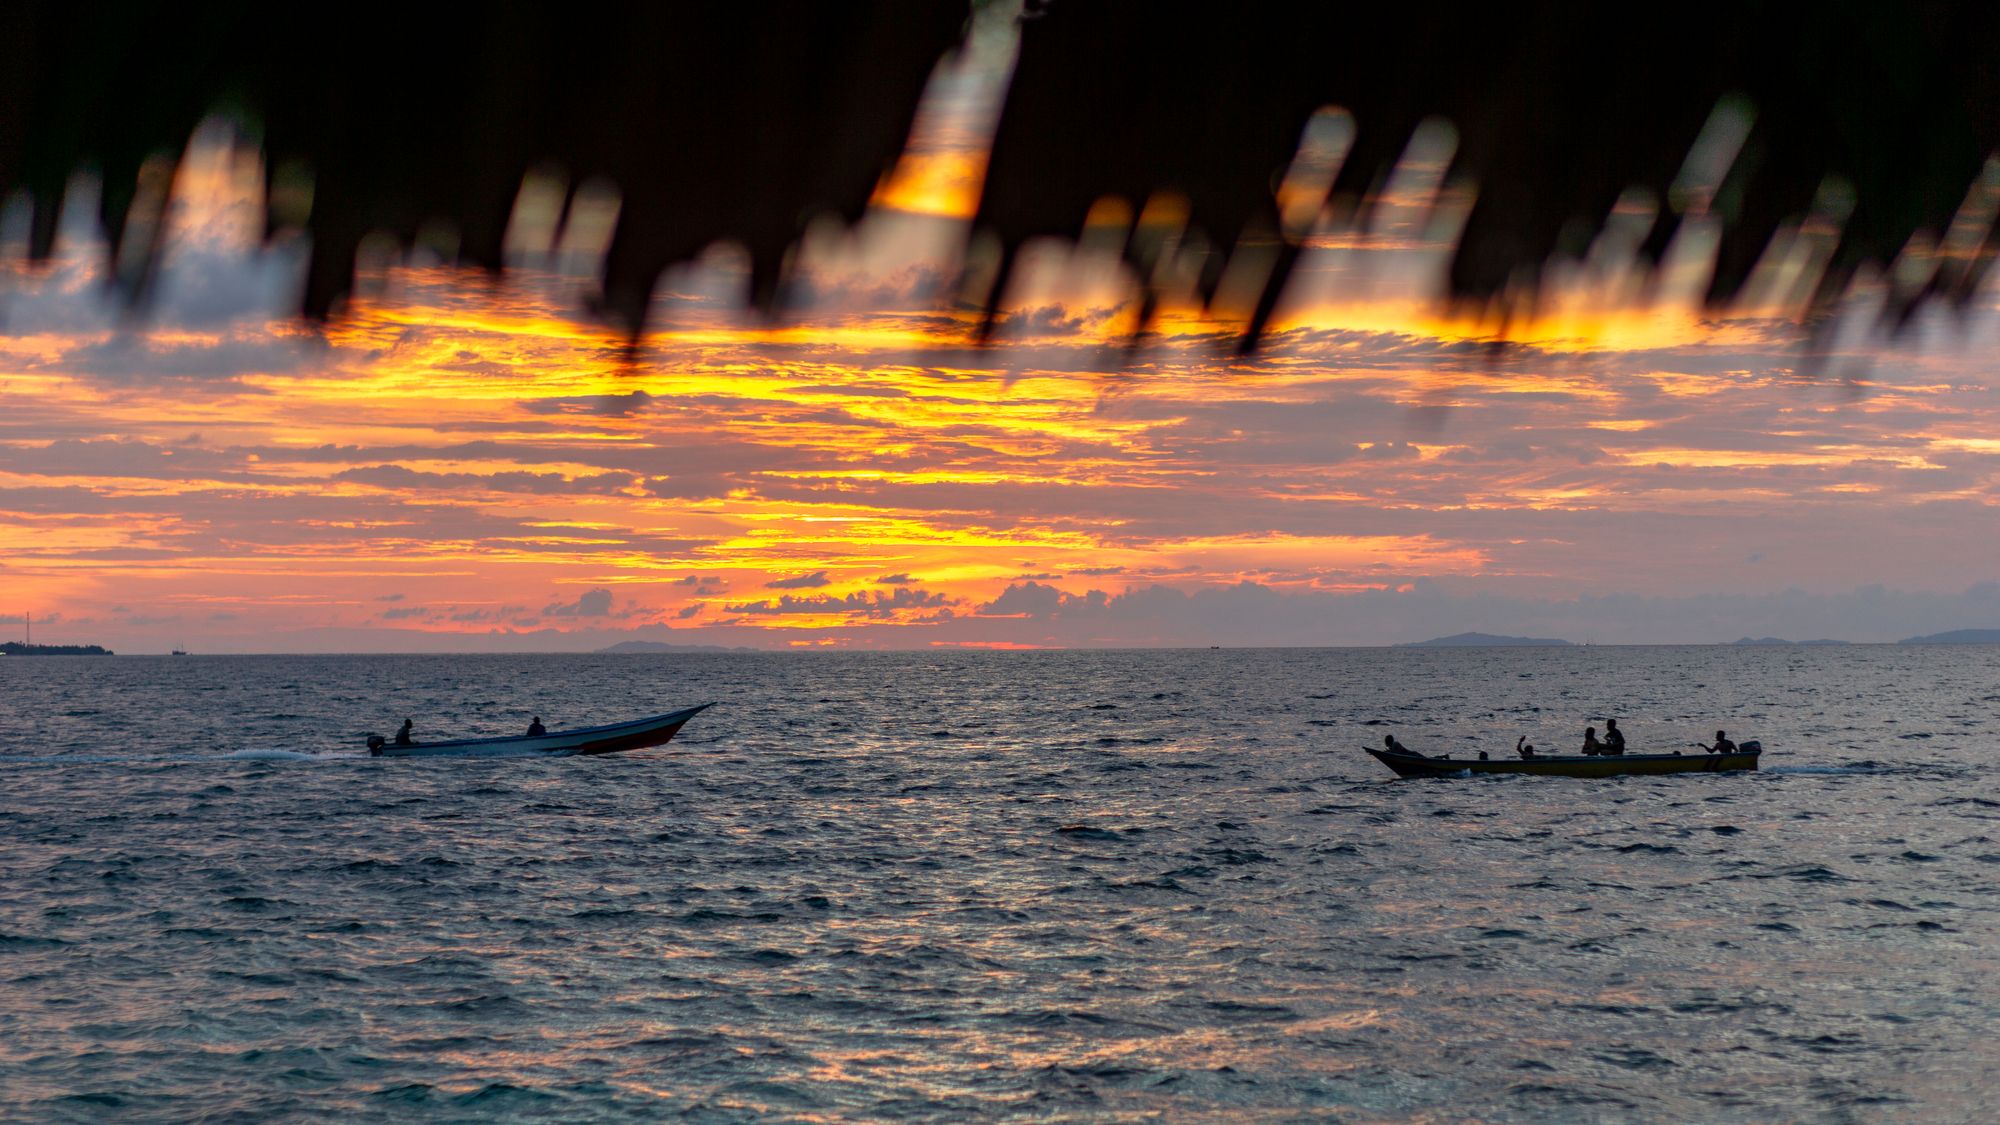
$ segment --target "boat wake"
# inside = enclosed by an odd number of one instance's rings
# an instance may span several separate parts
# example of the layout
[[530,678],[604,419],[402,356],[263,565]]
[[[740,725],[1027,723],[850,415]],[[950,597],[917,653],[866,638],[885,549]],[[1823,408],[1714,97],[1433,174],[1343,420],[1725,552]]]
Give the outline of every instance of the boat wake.
[[[325,763],[364,761],[372,758],[368,753],[343,750],[320,752],[299,751],[270,747],[250,747],[224,753],[142,754],[117,755],[60,753],[28,755],[8,755],[0,758],[0,763],[74,765],[124,763],[155,766],[179,764],[245,762],[280,762]],[[584,756],[565,751],[511,750],[489,750],[461,753],[435,753],[425,756],[444,759],[486,758],[490,759],[561,758]]]
[[365,756],[352,753],[317,753],[294,751],[275,748],[247,748],[216,756],[213,760],[234,761],[318,761],[351,760]]
[[247,748],[225,753],[135,754],[116,755],[63,753],[0,756],[0,763],[66,765],[123,763],[154,766],[239,761],[276,761],[321,762],[351,761],[366,758],[365,754],[346,752],[313,753],[272,748]]

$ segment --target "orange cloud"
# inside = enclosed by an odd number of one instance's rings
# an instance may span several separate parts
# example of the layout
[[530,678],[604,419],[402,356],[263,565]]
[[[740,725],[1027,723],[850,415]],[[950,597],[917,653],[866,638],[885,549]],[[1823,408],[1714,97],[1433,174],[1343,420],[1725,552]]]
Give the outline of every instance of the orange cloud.
[[[223,266],[163,276],[160,322],[135,334],[97,304],[90,256],[71,244],[50,272],[12,278],[10,336],[0,337],[0,581],[8,595],[115,642],[267,648],[285,630],[405,630],[440,648],[501,632],[529,643],[589,645],[636,630],[745,643],[1021,647],[1059,643],[1167,643],[1243,609],[1285,643],[1345,641],[1328,598],[1419,597],[1434,586],[1678,593],[1755,541],[1773,573],[1966,585],[1992,578],[1986,553],[1951,538],[2000,494],[2000,399],[1981,365],[1944,350],[1833,379],[1808,380],[1782,318],[1709,319],[1690,299],[1646,304],[1602,261],[1556,277],[1542,306],[1502,326],[1440,308],[1431,289],[1445,242],[1418,226],[1425,183],[1400,184],[1365,237],[1316,237],[1266,353],[1240,360],[1225,347],[1229,326],[1183,301],[1129,349],[1135,287],[1115,257],[1055,247],[1025,265],[1000,348],[978,347],[971,317],[949,306],[931,236],[974,212],[984,156],[951,136],[914,148],[880,190],[870,229],[838,233],[813,278],[824,300],[777,324],[731,305],[727,262],[677,276],[661,299],[662,320],[639,344],[578,317],[582,279],[524,270],[499,287],[438,264],[387,269],[336,323],[315,330],[272,315],[283,296],[212,302]],[[259,181],[239,163],[190,161],[175,235],[197,248],[255,236],[240,223]],[[1073,619],[977,611],[1029,585]],[[1701,272],[1691,250],[1671,282],[1690,293]],[[286,269],[279,250],[245,269]]]

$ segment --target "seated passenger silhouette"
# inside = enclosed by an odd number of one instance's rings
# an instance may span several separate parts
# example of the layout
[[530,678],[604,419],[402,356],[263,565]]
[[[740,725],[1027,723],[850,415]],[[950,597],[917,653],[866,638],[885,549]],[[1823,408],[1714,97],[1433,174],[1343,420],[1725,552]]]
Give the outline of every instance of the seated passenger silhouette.
[[1531,759],[1537,756],[1534,746],[1525,742],[1525,736],[1521,736],[1517,741],[1516,751],[1518,756],[1524,759]]
[[526,732],[526,736],[531,737],[540,736],[547,733],[545,728],[538,716],[534,716]]
[[1724,731],[1718,730],[1715,734],[1715,744],[1711,746],[1703,746],[1704,750],[1711,753],[1732,753],[1737,751],[1738,747],[1733,741],[1727,739]]
[[1603,747],[1601,752],[1608,755],[1623,755],[1625,751],[1625,738],[1622,732],[1618,729],[1616,719],[1607,719]]
[[1595,727],[1587,727],[1584,738],[1584,742],[1581,753],[1587,756],[1603,754],[1605,751],[1603,744],[1598,741]]
[[1385,735],[1384,740],[1384,744],[1388,751],[1393,753],[1408,754],[1414,753],[1406,748],[1391,735]]
[[395,744],[401,746],[413,745],[412,735],[413,721],[406,718],[394,739]]

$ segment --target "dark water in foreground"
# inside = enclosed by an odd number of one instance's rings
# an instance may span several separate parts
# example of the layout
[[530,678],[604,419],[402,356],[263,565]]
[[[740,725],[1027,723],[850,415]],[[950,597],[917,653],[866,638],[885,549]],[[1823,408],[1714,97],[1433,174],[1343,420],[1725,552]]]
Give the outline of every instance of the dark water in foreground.
[[[1706,1122],[1993,1121],[2000,1036],[2000,649],[1327,650],[1020,654],[0,659],[0,1115],[39,1120],[337,1117],[345,1119],[962,1119],[974,1117]],[[1565,739],[1615,700],[1636,749],[1669,749],[1718,726],[1765,742],[1766,773],[1596,782],[1522,778],[1399,782],[1354,748],[1389,729],[1420,750]],[[386,761],[344,756],[409,713],[432,736],[512,732],[536,711],[555,729],[710,700],[719,701],[668,748],[618,758],[551,761]]]

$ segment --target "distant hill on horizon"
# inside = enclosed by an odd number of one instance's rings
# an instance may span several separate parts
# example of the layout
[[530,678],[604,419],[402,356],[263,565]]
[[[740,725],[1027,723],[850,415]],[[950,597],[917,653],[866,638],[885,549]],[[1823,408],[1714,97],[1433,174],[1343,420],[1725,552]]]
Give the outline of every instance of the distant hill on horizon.
[[2000,644],[2000,628],[1988,628],[1984,629],[1962,629],[1909,638],[1897,643],[1908,645],[1999,644]]
[[1392,647],[1508,647],[1531,646],[1571,646],[1572,642],[1560,639],[1486,634],[1478,632],[1467,632],[1418,642],[1406,642]]
[[1795,641],[1774,637],[1751,638],[1745,637],[1731,643],[1737,646],[1828,646],[1847,645],[1853,642],[1834,639],[1819,639]]
[[747,647],[698,644],[675,644],[651,641],[635,640],[620,642],[594,651],[598,653],[673,653],[696,652],[753,652],[762,650]]
[[112,651],[97,645],[58,645],[30,644],[19,642],[0,642],[0,655],[59,656],[104,656],[115,655]]

